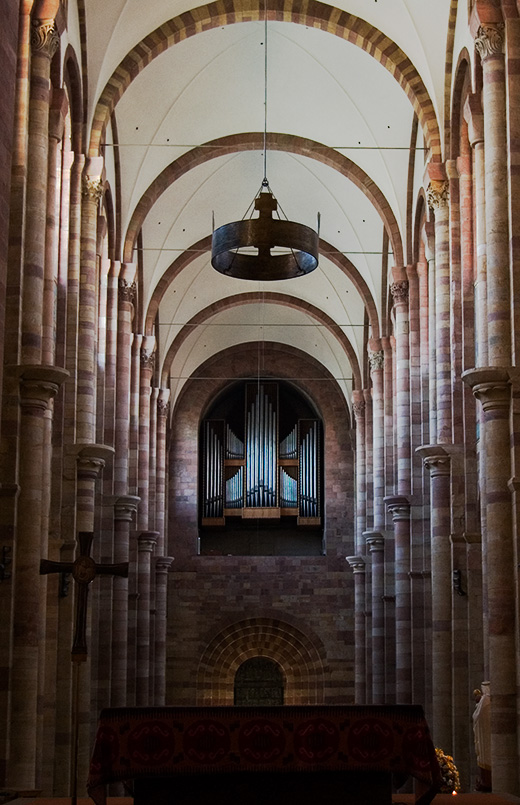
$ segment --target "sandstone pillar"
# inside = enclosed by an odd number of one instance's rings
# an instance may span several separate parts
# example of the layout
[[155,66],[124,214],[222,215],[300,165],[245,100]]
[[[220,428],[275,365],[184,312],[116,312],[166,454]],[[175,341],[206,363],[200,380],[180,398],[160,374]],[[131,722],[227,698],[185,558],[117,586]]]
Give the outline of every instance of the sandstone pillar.
[[151,414],[150,410],[151,394],[151,384],[155,363],[155,337],[145,336],[141,344],[140,357],[139,418],[139,430],[138,437],[139,441],[138,460],[138,494],[141,500],[139,509],[137,525],[139,529],[149,529],[149,491],[150,469],[150,424]]
[[167,601],[168,574],[174,557],[164,556],[158,556],[155,560],[155,603],[156,613],[155,646],[154,655],[155,659],[154,688],[154,698],[152,703],[156,706],[161,706],[165,705],[166,679],[166,645]]
[[448,752],[452,753],[452,680],[451,622],[452,612],[451,548],[450,541],[451,522],[450,505],[450,456],[441,445],[420,446],[416,451],[423,460],[426,469],[430,471],[431,495],[431,528],[432,662],[433,717],[432,730],[436,743]]
[[356,423],[356,530],[355,543],[356,551],[363,554],[364,548],[362,541],[362,535],[366,527],[366,462],[365,457],[366,453],[365,438],[365,413],[366,407],[363,392],[354,390],[352,396],[352,408]]
[[[127,666],[128,644],[128,599],[129,591],[128,578],[120,577],[114,577],[113,584],[113,631],[111,660],[112,664],[111,687],[111,707],[121,707],[127,705]],[[138,496],[121,495],[115,500],[114,507],[115,532],[114,541],[114,563],[129,562],[129,528],[137,508],[139,500]]]
[[166,389],[159,389],[157,404],[157,432],[156,483],[156,500],[155,523],[156,529],[159,533],[157,551],[159,555],[163,555],[166,549],[167,541],[166,525],[167,521],[166,514],[167,457],[166,452],[166,446],[170,391]]
[[369,531],[364,534],[367,547],[371,557],[371,594],[372,630],[372,703],[377,704],[385,703],[385,641],[384,618],[384,538],[382,534],[375,531]]
[[373,524],[375,532],[385,528],[385,508],[384,504],[385,490],[384,459],[385,440],[384,405],[384,352],[381,346],[381,341],[373,339],[369,345],[373,348],[369,353],[369,358],[372,381],[372,405],[373,427]]
[[45,478],[43,479],[45,426],[46,413],[68,372],[56,367],[36,365],[19,367],[21,423],[20,434],[19,487],[16,550],[13,578],[13,636],[11,674],[10,761],[8,786],[15,789],[34,789],[37,783],[36,766],[38,732],[36,728],[40,704],[38,698],[40,640],[44,632],[44,611],[41,607],[41,587],[46,583],[39,574],[42,545],[46,548],[47,534],[42,535]]
[[31,78],[29,108],[26,212],[25,227],[24,270],[22,306],[22,361],[27,364],[36,364],[42,361],[43,309],[46,229],[48,162],[49,150],[50,74],[51,61],[59,44],[59,38],[54,21],[33,19],[31,30]]
[[490,680],[492,688],[491,709],[491,728],[493,791],[518,794],[515,645],[515,618],[514,547],[513,542],[511,493],[509,487],[511,471],[510,454],[510,429],[509,424],[511,393],[509,373],[500,367],[483,367],[465,372],[463,378],[471,387],[483,410],[486,460],[487,579],[487,610],[484,617],[484,627],[488,635]]
[[137,652],[136,675],[136,706],[145,706],[149,704],[150,640],[150,606],[152,554],[157,543],[157,532],[151,531],[144,531],[138,536],[138,590],[137,613]]
[[365,621],[366,617],[365,606],[365,559],[361,556],[350,556],[345,558],[354,574],[354,596],[355,602],[354,623],[355,645],[355,704],[362,704],[366,702],[366,644]]
[[396,421],[397,495],[386,496],[385,502],[393,518],[395,546],[395,605],[396,651],[396,699],[398,703],[411,702],[412,692],[411,633],[410,534],[411,450],[410,387],[409,304],[409,283],[403,270],[394,267],[391,289],[395,313],[395,363],[396,367],[394,400]]
[[412,695],[411,662],[411,601],[410,578],[410,503],[407,497],[401,496],[386,496],[385,502],[393,518],[395,545],[395,644],[396,658],[395,665],[396,673],[395,690],[396,702],[401,704],[410,703]]

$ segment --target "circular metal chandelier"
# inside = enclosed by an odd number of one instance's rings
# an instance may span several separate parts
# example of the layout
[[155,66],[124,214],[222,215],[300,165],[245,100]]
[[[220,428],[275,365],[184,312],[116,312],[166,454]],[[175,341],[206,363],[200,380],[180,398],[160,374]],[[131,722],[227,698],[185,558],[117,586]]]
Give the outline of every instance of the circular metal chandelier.
[[213,231],[211,265],[224,275],[240,279],[271,281],[301,277],[311,272],[318,266],[319,218],[318,213],[318,231],[304,225],[279,218],[274,218],[273,213],[277,212],[279,205],[271,190],[267,177],[267,8],[265,4],[264,131],[263,147],[264,165],[264,176],[260,190],[254,200],[254,209],[258,211],[260,217],[244,219],[226,224]]

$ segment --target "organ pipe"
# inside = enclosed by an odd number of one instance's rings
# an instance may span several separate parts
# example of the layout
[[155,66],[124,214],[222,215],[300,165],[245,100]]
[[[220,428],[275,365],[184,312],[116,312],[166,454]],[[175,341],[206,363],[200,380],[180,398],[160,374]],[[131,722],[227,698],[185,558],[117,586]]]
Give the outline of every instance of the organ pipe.
[[[279,442],[278,384],[264,381],[246,384],[244,418],[241,424],[235,413],[233,422],[210,418],[203,423],[204,464],[202,468],[203,516],[204,520],[221,522],[226,510],[233,510],[238,516],[243,509],[297,509],[300,518],[313,520],[320,517],[320,430],[318,419],[299,419]],[[258,516],[274,516],[265,513]],[[243,516],[252,517],[244,511]]]

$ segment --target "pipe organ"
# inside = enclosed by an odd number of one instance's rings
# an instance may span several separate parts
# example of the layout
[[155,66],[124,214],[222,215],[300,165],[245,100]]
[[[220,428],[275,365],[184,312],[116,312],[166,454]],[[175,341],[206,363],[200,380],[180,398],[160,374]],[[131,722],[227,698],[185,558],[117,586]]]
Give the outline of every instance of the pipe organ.
[[[208,419],[203,422],[202,487],[202,526],[224,525],[227,517],[240,517],[248,519],[272,519],[291,516],[296,517],[299,525],[319,526],[321,522],[320,479],[321,436],[320,421],[316,418],[302,418],[291,412],[284,411],[282,416],[279,409],[279,387],[277,382],[260,381],[247,383],[245,388],[243,417],[230,422],[223,419]],[[280,434],[282,420],[284,432]]]

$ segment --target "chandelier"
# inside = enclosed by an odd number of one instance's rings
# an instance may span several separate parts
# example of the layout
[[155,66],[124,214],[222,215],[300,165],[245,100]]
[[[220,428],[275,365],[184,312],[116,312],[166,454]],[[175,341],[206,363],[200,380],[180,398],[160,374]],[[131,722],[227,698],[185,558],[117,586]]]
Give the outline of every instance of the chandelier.
[[[279,205],[271,190],[267,175],[267,8],[265,5],[264,118],[263,150],[264,164],[264,175],[260,189],[248,210],[253,207],[259,214],[257,218],[245,218],[213,229],[211,265],[222,274],[240,279],[271,281],[301,277],[311,272],[318,266],[319,248],[319,213],[317,231],[305,225],[289,221],[281,209],[285,218],[280,218]],[[277,212],[278,218],[272,216]]]

